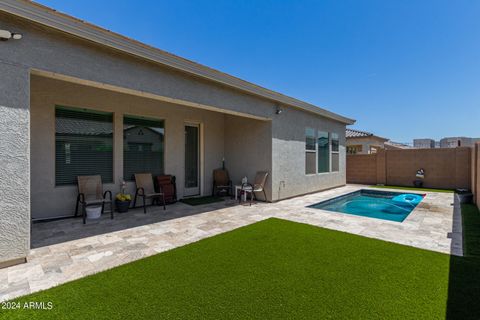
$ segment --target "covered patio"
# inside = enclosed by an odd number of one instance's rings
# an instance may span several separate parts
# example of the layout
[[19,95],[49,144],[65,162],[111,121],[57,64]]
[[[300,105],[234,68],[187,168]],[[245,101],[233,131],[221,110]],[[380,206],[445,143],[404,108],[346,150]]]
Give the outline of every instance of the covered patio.
[[[100,219],[92,220],[87,220],[87,225],[81,226],[81,218],[70,218],[48,221],[41,221],[33,223],[32,227],[31,244],[31,249],[37,249],[48,246],[67,242],[80,240],[92,237],[100,236],[100,239],[107,238],[111,238],[110,233],[114,233],[118,231],[133,229],[138,230],[150,228],[147,226],[158,223],[168,223],[172,220],[190,217],[211,211],[227,208],[231,208],[237,206],[237,202],[228,198],[223,202],[218,202],[207,205],[196,206],[192,206],[179,202],[173,204],[167,205],[165,212],[161,206],[152,206],[148,208],[148,213],[145,215],[142,208],[130,209],[128,212],[115,214],[115,219],[111,220],[109,214],[103,214]],[[170,231],[175,234],[175,227]],[[90,241],[86,240],[87,245]]]
[[0,270],[0,302],[33,292],[45,289],[162,252],[247,225],[266,218],[258,209],[268,204],[258,203],[252,206],[240,205],[235,201],[229,200],[208,205],[192,206],[179,202],[168,206],[165,212],[161,206],[151,206],[145,215],[141,208],[133,209],[126,213],[117,214],[113,221],[108,215],[103,215],[99,220],[89,221],[84,226],[79,218],[70,218],[51,221],[32,223],[31,249],[26,263],[6,268]]
[[[134,174],[148,172],[154,177],[165,173],[176,177],[177,198],[212,195],[213,170],[225,165],[235,186],[245,175],[252,181],[257,171],[271,172],[272,161],[271,154],[264,151],[271,149],[271,120],[240,113],[230,113],[225,110],[201,105],[189,106],[159,97],[121,88],[107,87],[97,83],[36,71],[31,75],[31,213],[33,221],[69,217],[74,215],[77,193],[76,177],[82,175],[102,175],[103,190],[110,190],[114,195],[121,191],[122,181],[126,182],[126,192],[133,196],[135,192]],[[271,198],[271,178],[266,185],[267,200]],[[113,220],[111,226],[118,226],[119,222]],[[263,194],[257,194],[263,201]]]
[[[0,95],[0,108],[3,116],[1,129],[4,148],[0,148],[0,160],[5,164],[1,176],[5,182],[0,188],[4,200],[0,202],[2,232],[0,232],[0,269],[25,262],[30,253],[32,222],[74,216],[77,193],[76,177],[84,175],[101,175],[104,189],[116,194],[126,180],[126,192],[134,194],[135,188],[132,176],[139,171],[176,176],[177,198],[211,195],[213,170],[225,166],[234,185],[246,176],[251,182],[258,170],[270,175],[265,186],[266,198],[261,200],[274,201],[345,185],[345,128],[355,120],[172,54],[29,1],[0,1],[2,29],[24,35],[21,40],[2,42],[1,82],[4,95]],[[306,153],[306,131],[309,138],[324,137],[321,151],[317,152],[315,142]],[[321,158],[323,164],[317,168],[317,158]]]

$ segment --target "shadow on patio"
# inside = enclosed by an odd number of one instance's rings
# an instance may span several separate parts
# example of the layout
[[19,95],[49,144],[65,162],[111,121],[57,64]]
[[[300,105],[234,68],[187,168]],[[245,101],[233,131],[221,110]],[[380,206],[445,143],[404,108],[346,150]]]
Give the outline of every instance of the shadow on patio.
[[113,220],[110,219],[110,214],[104,214],[99,220],[87,220],[87,223],[83,226],[81,217],[41,222],[36,222],[32,224],[31,237],[31,248],[33,249],[51,245],[84,238],[132,228],[156,223],[173,219],[195,215],[232,206],[238,205],[238,202],[228,199],[227,201],[196,206],[192,206],[179,202],[167,206],[165,212],[161,206],[149,206],[145,215],[142,208],[131,209],[126,213],[116,213]]

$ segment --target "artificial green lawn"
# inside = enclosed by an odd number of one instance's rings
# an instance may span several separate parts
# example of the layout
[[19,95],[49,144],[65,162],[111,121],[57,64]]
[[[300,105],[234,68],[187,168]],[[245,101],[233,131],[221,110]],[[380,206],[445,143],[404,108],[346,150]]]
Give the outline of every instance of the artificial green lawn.
[[224,200],[222,197],[212,196],[205,196],[203,197],[198,197],[181,199],[180,202],[182,202],[189,205],[195,206],[200,205],[213,203],[225,201]]
[[462,204],[462,214],[463,222],[462,226],[463,236],[463,245],[464,255],[468,257],[476,257],[480,258],[480,213],[478,209],[475,205],[471,204]]
[[[264,221],[182,247],[16,300],[17,301],[53,301],[54,309],[39,311],[19,310],[1,313],[0,319],[250,319],[327,319],[456,319],[479,318],[479,257],[460,258],[377,240],[278,219],[269,219]],[[480,215],[472,211],[466,218],[477,223]],[[466,236],[480,232],[480,224],[476,228],[470,228]],[[469,245],[477,245],[474,240]]]
[[375,185],[370,186],[374,188],[389,189],[393,189],[408,190],[420,192],[437,192],[450,193],[454,193],[454,190],[447,189],[443,189],[423,188],[412,187],[396,186],[391,186]]

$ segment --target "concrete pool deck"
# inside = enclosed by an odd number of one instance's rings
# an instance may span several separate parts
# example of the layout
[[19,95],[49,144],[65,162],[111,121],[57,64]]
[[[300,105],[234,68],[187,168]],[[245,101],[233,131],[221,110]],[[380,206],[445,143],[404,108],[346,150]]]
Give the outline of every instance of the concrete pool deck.
[[82,224],[81,219],[68,219],[32,224],[32,232],[31,250],[27,263],[6,268],[0,270],[0,301],[6,300],[45,289],[130,262],[272,217],[284,219],[397,243],[448,254],[462,255],[462,236],[460,207],[454,204],[454,195],[449,193],[426,192],[426,197],[403,222],[396,222],[321,210],[307,206],[367,187],[359,185],[348,185],[342,187],[290,199],[274,203],[258,203],[251,206],[238,204],[234,200],[194,207],[181,203],[167,206],[167,210],[163,211],[161,207],[149,207],[147,215],[140,209],[132,210],[125,214],[117,214],[114,221],[105,216],[96,221],[88,221],[86,225]]

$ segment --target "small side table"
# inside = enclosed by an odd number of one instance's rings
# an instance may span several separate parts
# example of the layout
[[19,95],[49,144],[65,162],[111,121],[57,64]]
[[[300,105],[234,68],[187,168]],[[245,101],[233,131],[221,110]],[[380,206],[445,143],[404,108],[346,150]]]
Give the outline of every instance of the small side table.
[[[242,185],[235,185],[235,200],[239,199],[238,198],[238,194],[240,190],[241,192],[242,186]],[[246,201],[246,193],[244,193],[242,198],[244,199],[242,199],[245,203]]]

